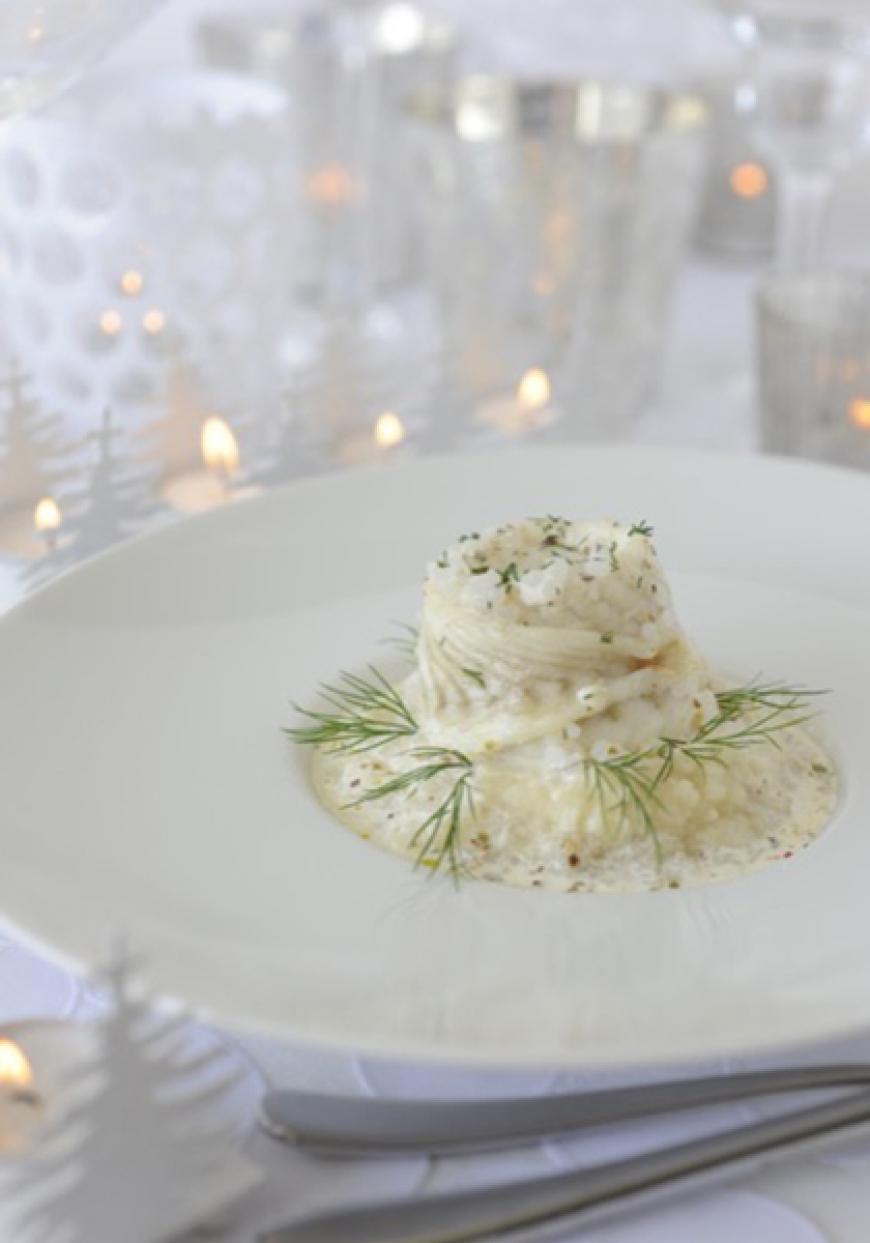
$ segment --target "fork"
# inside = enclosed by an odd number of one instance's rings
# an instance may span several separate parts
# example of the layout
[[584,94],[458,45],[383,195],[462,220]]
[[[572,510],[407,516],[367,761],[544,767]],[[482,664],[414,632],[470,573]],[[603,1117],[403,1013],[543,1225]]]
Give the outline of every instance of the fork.
[[675,1188],[682,1188],[717,1169],[737,1167],[760,1157],[788,1155],[870,1121],[870,1089],[864,1089],[836,1101],[629,1159],[511,1184],[382,1203],[363,1203],[302,1218],[261,1235],[258,1243],[466,1243],[483,1238],[528,1239],[533,1229],[537,1243],[610,1216]]

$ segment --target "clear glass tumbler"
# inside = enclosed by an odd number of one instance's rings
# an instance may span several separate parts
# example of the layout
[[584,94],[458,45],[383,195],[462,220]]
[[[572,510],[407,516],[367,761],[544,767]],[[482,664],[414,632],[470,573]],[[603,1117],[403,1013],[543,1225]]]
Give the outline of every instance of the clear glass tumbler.
[[421,95],[412,102],[419,171],[416,188],[426,223],[429,281],[443,321],[443,338],[456,358],[463,387],[480,403],[509,397],[530,368],[545,368],[562,414],[562,433],[587,437],[619,435],[655,389],[666,335],[670,297],[693,223],[704,168],[707,109],[698,95],[602,82],[532,82],[489,76],[463,78],[448,96]]
[[762,447],[769,452],[810,458],[865,469],[870,468],[870,273],[825,271],[770,275],[761,282],[757,297],[758,318],[760,423]]

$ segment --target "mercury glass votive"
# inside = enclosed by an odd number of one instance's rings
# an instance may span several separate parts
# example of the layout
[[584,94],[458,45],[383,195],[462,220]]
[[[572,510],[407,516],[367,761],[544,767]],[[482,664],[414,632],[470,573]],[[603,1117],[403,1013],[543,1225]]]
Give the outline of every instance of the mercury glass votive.
[[448,94],[421,93],[412,100],[409,122],[416,140],[418,194],[426,200],[429,279],[445,322],[444,338],[457,342],[464,383],[482,404],[512,394],[529,367],[542,367],[552,380],[555,401],[564,412],[559,434],[608,437],[623,431],[655,388],[666,338],[669,303],[694,220],[705,159],[706,106],[697,94],[596,81],[538,82],[488,76],[463,78]]
[[757,294],[759,407],[761,442],[766,451],[870,469],[870,273],[823,271],[798,274],[772,274],[762,281]]

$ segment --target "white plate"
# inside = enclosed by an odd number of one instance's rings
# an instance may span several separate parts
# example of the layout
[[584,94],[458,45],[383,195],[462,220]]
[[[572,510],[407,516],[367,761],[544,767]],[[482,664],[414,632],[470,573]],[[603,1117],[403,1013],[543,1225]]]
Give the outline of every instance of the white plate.
[[[576,447],[393,466],[304,483],[157,533],[98,560],[40,593],[0,622],[1,910],[36,942],[69,960],[90,962],[103,952],[109,930],[122,930],[149,956],[153,982],[233,1025],[388,1056],[506,1066],[555,1065],[602,1070],[753,1055],[870,1028],[870,611],[870,487],[867,476],[769,461],[641,450]],[[301,760],[282,737],[291,698],[306,701],[319,680],[374,657],[392,618],[413,618],[423,563],[463,529],[544,511],[651,521],[686,624],[712,659],[727,669],[831,687],[826,712],[846,783],[841,808],[827,834],[801,856],[740,880],[698,890],[632,895],[559,895],[468,882],[458,892],[357,839],[326,816],[308,791]]]

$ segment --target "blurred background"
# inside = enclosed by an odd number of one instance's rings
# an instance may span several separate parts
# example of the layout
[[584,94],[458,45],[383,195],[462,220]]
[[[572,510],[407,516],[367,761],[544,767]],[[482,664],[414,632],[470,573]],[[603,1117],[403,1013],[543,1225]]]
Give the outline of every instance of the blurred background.
[[870,4],[856,0],[474,0],[97,0],[1,0],[0,34],[0,607],[97,551],[148,527],[231,502],[293,478],[421,454],[545,440],[628,441],[801,456],[866,470],[870,456]]

